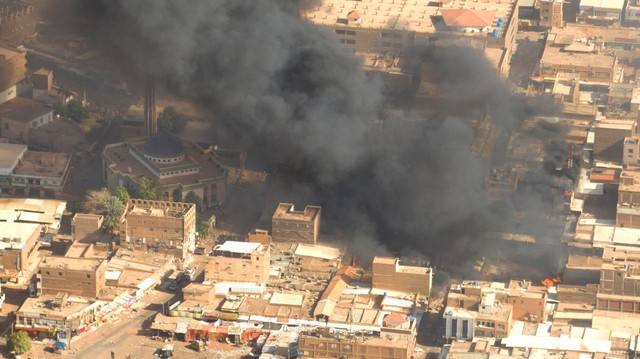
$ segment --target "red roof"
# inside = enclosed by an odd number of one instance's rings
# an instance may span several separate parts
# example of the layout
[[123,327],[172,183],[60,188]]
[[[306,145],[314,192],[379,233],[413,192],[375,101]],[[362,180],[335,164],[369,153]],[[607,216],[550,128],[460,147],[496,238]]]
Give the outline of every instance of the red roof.
[[355,10],[353,10],[349,12],[347,16],[347,19],[352,20],[357,20],[361,17],[359,13]]
[[495,11],[462,9],[441,9],[440,11],[446,25],[452,27],[486,27],[492,25],[495,15]]
[[407,316],[403,314],[397,313],[393,313],[386,316],[383,321],[386,323],[401,324],[406,322],[407,320]]

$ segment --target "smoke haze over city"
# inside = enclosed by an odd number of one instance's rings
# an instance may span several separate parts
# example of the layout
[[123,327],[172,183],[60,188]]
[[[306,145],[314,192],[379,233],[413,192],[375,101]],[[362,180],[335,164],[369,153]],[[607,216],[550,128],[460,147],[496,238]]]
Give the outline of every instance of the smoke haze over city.
[[[470,254],[487,246],[482,235],[488,231],[517,229],[510,220],[513,204],[507,200],[492,204],[482,187],[489,165],[475,158],[469,150],[475,131],[456,115],[462,112],[481,116],[488,107],[493,121],[509,131],[536,112],[530,104],[511,94],[479,50],[456,46],[425,49],[422,59],[433,67],[443,100],[444,113],[434,118],[419,118],[412,115],[385,118],[381,126],[371,125],[383,116],[385,97],[382,80],[366,77],[352,53],[343,49],[332,35],[300,19],[295,6],[272,0],[197,0],[186,3],[167,0],[105,1],[100,6],[100,25],[142,72],[154,75],[182,95],[201,101],[209,106],[216,121],[247,148],[251,158],[284,172],[294,172],[288,183],[292,191],[300,194],[307,203],[323,205],[324,227],[344,235],[363,256],[417,250],[429,255],[464,246]],[[532,135],[553,137],[562,130],[547,127]],[[531,206],[545,212],[537,191],[532,191]],[[541,175],[540,186],[546,186],[546,175]],[[541,223],[532,223],[527,226],[545,228]],[[529,251],[532,258],[545,255]]]

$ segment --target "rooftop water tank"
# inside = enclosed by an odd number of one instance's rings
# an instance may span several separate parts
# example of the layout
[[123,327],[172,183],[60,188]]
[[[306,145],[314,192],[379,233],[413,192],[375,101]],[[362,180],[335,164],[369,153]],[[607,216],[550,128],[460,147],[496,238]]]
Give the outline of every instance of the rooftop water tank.
[[494,29],[492,33],[492,34],[494,38],[498,38],[500,34],[500,33],[498,29]]

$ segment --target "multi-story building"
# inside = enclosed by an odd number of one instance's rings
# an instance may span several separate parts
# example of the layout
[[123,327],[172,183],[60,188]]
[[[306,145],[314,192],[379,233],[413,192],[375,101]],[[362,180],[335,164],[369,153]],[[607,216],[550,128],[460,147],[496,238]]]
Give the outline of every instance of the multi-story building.
[[165,132],[158,132],[155,99],[155,91],[152,80],[147,85],[145,101],[145,128],[147,136],[105,146],[102,156],[103,166],[103,178],[111,192],[120,186],[134,192],[138,189],[143,178],[150,179],[156,183],[159,200],[180,202],[191,192],[196,196],[200,204],[205,208],[222,205],[224,201],[228,171],[218,160],[212,148],[204,149],[192,142],[182,139],[175,135]]
[[303,211],[294,211],[294,204],[284,203],[280,203],[274,213],[272,220],[272,240],[275,242],[303,242],[316,244],[320,228],[321,212],[321,207],[315,206],[306,206]]
[[621,24],[625,0],[581,0],[579,6],[576,22],[602,26],[619,27]]
[[35,223],[5,222],[0,222],[0,277],[3,281],[10,280],[18,281],[26,278],[31,270],[35,268],[39,259],[38,253],[39,243],[38,239],[40,236],[42,225]]
[[106,282],[105,275],[107,264],[106,260],[86,258],[52,257],[46,257],[41,262],[39,268],[39,273],[41,277],[42,291],[45,294],[55,294],[62,292],[77,296],[91,298],[97,298],[104,287]]
[[21,94],[28,89],[28,87],[25,81],[26,73],[26,51],[18,51],[2,47],[0,47],[0,105],[12,99]]
[[382,257],[374,257],[372,268],[373,273],[372,284],[374,289],[386,290],[398,292],[415,293],[429,296],[432,285],[432,273],[431,268],[401,265],[398,258]]
[[407,340],[390,339],[385,337],[345,335],[331,334],[327,332],[315,331],[317,332],[301,333],[299,339],[299,350],[304,357],[315,358],[345,358],[366,359],[370,358],[383,359],[392,359],[401,358],[408,359],[412,357],[415,341]]
[[545,82],[551,84],[555,83],[558,74],[575,74],[579,75],[581,81],[595,83],[605,86],[614,82],[618,63],[618,58],[610,53],[597,53],[595,50],[595,45],[590,43],[578,44],[573,44],[573,38],[568,39],[564,37],[551,33],[547,38],[545,48],[539,63],[538,74],[538,81]]
[[623,26],[627,26],[638,27],[640,26],[640,3],[636,0],[628,0],[626,3],[626,7],[623,22]]
[[0,135],[13,141],[25,143],[30,141],[31,131],[53,121],[53,107],[45,105],[36,101],[26,98],[18,97],[1,104],[0,105]]
[[227,241],[222,244],[215,246],[211,255],[212,256],[208,261],[205,270],[205,282],[241,282],[266,283],[269,277],[270,261],[270,246],[259,243]]
[[100,236],[100,231],[104,217],[100,215],[90,214],[78,213],[74,215],[71,221],[71,229],[73,242],[92,243]]
[[620,182],[618,192],[618,199],[616,213],[616,225],[620,227],[633,228],[640,228],[640,172],[636,171],[627,170],[620,173]]
[[110,191],[120,186],[124,187],[131,191],[137,191],[142,178],[149,178],[156,183],[159,199],[166,201],[183,201],[189,192],[193,192],[202,203],[205,208],[222,205],[225,197],[227,170],[217,159],[212,150],[201,148],[196,144],[181,139],[171,134],[160,132],[152,137],[135,139],[106,146],[103,153],[104,178]]
[[130,245],[137,249],[170,254],[177,258],[182,259],[186,258],[188,251],[195,251],[196,217],[196,205],[192,203],[173,202],[130,199],[127,205],[119,230],[121,244]]
[[496,67],[500,75],[507,76],[512,53],[512,47],[518,23],[518,9],[516,1],[497,1],[491,0],[483,2],[457,1],[438,2],[401,0],[362,1],[350,0],[326,0],[319,2],[308,1],[303,7],[302,16],[312,23],[322,27],[334,34],[339,42],[345,47],[360,52],[370,52],[404,54],[436,42],[452,40],[480,45],[487,57]]
[[637,120],[602,120],[596,122],[595,127],[594,156],[596,161],[602,161],[618,163],[622,163],[624,158],[623,153],[625,138],[635,136],[637,129]]
[[4,143],[0,143],[0,191],[13,195],[22,195],[26,197],[36,194],[42,197],[49,197],[58,198],[64,190],[70,169],[71,155],[63,153],[30,151],[26,145]]
[[629,247],[605,247],[603,254],[603,261],[600,273],[600,283],[596,297],[596,309],[600,310],[633,313],[640,313],[640,249]]
[[547,27],[563,27],[563,0],[540,0],[540,25]]
[[547,305],[548,293],[545,287],[533,286],[530,282],[513,280],[507,288],[504,283],[492,282],[466,281],[461,284],[452,284],[447,296],[444,318],[446,323],[445,339],[459,339],[468,340],[478,337],[503,338],[508,336],[514,320],[543,323],[547,321]]

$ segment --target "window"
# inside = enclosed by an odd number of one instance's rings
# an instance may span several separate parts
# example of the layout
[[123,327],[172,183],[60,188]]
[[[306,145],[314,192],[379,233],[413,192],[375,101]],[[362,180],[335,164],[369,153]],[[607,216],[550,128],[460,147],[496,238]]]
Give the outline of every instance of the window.
[[46,275],[50,275],[50,272],[48,271],[45,272]]
[[58,275],[61,276],[63,275],[62,272],[58,272]]
[[356,41],[354,40],[346,40],[346,44],[355,45]]
[[346,33],[346,31],[344,30],[335,30],[335,34],[338,35],[345,35]]
[[86,275],[89,280],[91,277],[91,276],[92,275],[88,274]]
[[356,31],[346,31],[346,35],[350,36],[354,36],[356,35]]

